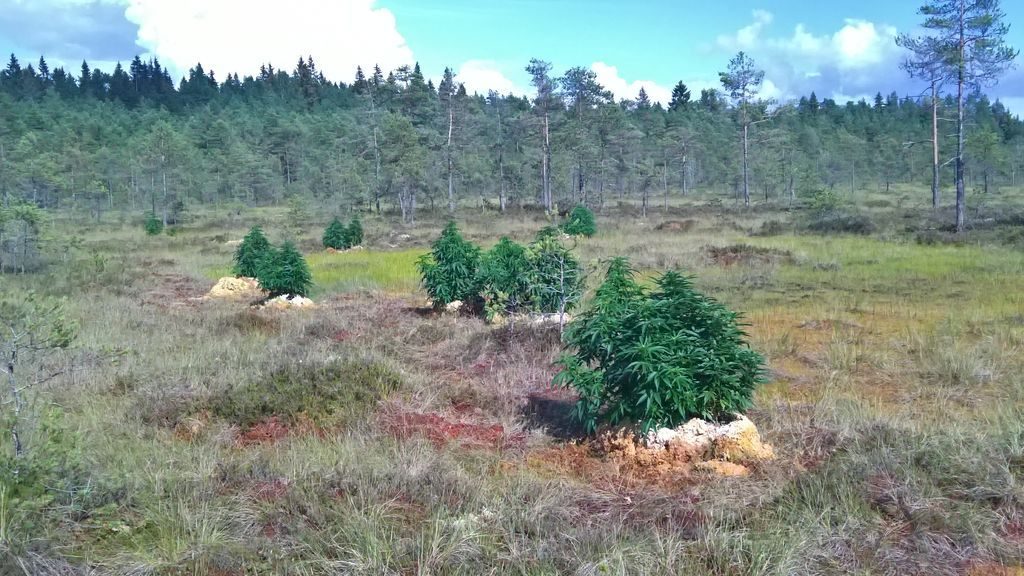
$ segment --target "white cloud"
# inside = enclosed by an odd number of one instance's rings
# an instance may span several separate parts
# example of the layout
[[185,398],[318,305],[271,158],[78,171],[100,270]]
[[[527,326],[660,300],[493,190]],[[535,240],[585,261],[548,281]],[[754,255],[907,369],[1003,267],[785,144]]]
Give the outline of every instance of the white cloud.
[[468,92],[486,95],[491,89],[503,95],[512,94],[519,95],[528,94],[528,90],[517,85],[504,74],[495,62],[483,60],[470,60],[463,63],[456,72],[456,81],[464,84]]
[[667,88],[649,80],[637,80],[630,82],[622,78],[617,67],[599,61],[592,64],[590,69],[596,73],[597,82],[608,90],[619,100],[627,99],[634,100],[642,87],[647,93],[649,98],[653,102],[659,102],[666,106],[671,101],[671,88]]
[[751,24],[742,28],[732,35],[719,35],[716,42],[721,46],[733,50],[747,50],[756,46],[758,42],[763,29],[770,25],[774,18],[772,14],[764,10],[757,9],[752,12],[754,20]]
[[909,82],[897,66],[903,54],[893,41],[898,31],[891,26],[858,19],[847,19],[839,29],[831,33],[815,34],[802,24],[797,24],[790,35],[772,36],[770,26],[773,21],[772,15],[763,11],[755,11],[752,15],[752,23],[731,34],[718,36],[717,48],[730,51],[745,50],[766,73],[762,97],[788,99],[816,91],[820,97],[833,97],[839,99],[845,94],[872,94],[908,86]]
[[412,62],[414,56],[397,28],[395,18],[389,10],[375,7],[375,0],[292,0],[286,3],[275,0],[127,0],[126,18],[139,26],[137,43],[180,74],[201,61],[206,70],[214,69],[221,78],[228,73],[255,74],[261,64],[269,63],[289,71],[301,56],[313,55],[317,68],[334,80],[350,81],[358,64],[367,69],[378,63],[384,71]]

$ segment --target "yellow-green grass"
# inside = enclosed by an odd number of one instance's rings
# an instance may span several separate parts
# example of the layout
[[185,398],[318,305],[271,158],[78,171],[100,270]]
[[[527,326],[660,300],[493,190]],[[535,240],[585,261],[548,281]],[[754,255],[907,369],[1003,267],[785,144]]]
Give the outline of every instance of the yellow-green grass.
[[[407,294],[415,291],[419,285],[419,274],[415,265],[418,258],[425,252],[421,248],[391,251],[358,250],[343,252],[316,252],[305,256],[313,278],[313,294],[318,295],[365,290]],[[206,275],[212,279],[230,275],[230,266],[220,266],[206,270]]]

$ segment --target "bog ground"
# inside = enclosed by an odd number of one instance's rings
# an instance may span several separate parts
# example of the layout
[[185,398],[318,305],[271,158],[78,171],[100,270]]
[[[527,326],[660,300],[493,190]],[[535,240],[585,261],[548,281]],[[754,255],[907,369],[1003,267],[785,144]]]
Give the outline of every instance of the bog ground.
[[[290,234],[285,208],[200,211],[171,235],[147,237],[135,219],[73,222],[83,235],[82,247],[39,273],[3,277],[0,287],[63,296],[82,329],[75,347],[50,360],[74,369],[32,393],[34,424],[26,442],[40,474],[36,485],[0,484],[0,573],[70,574],[1016,574],[1024,556],[1024,435],[1021,349],[1024,344],[1024,254],[1007,214],[1018,213],[1017,195],[1008,189],[998,198],[998,220],[978,212],[978,227],[961,240],[933,230],[928,210],[911,202],[861,199],[878,231],[868,236],[800,233],[806,211],[767,207],[745,209],[704,198],[641,215],[627,203],[598,214],[598,233],[575,246],[594,286],[607,258],[625,254],[646,274],[674,268],[695,275],[698,288],[745,314],[752,346],[767,357],[771,373],[750,414],[778,456],[735,479],[686,468],[652,468],[611,461],[594,452],[569,416],[573,394],[550,386],[560,345],[557,329],[494,329],[477,318],[435,314],[427,310],[414,265],[445,221],[423,215],[415,226],[400,226],[397,216],[364,215],[365,250],[326,254],[318,243],[325,221],[313,220],[297,234],[315,281],[312,310],[254,310],[244,301],[198,299],[229,269],[234,240],[258,222],[275,243]],[[487,247],[504,235],[526,242],[547,222],[542,213],[514,211],[504,216],[467,210],[457,217],[466,237]]]

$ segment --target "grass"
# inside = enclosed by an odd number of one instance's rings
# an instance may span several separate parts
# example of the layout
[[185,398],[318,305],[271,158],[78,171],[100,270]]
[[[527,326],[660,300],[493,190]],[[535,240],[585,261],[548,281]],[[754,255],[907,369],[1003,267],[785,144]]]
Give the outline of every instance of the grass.
[[[305,255],[314,283],[312,294],[318,296],[337,293],[367,291],[379,291],[394,294],[406,294],[414,291],[418,288],[420,280],[415,266],[416,260],[427,250],[419,249],[389,251],[359,250],[333,253],[327,252],[316,252]],[[230,265],[219,265],[205,270],[205,277],[213,280],[231,274]]]
[[[386,216],[364,218],[367,251],[321,253],[315,226],[297,238],[310,263],[322,305],[313,311],[252,311],[242,303],[191,300],[227,271],[234,240],[253,222],[204,213],[174,236],[145,237],[139,228],[109,221],[83,228],[84,249],[39,275],[1,278],[2,290],[36,289],[64,297],[82,329],[76,350],[36,369],[66,362],[75,370],[33,391],[30,414],[63,407],[54,423],[67,440],[44,451],[44,427],[35,425],[26,439],[31,457],[51,471],[27,497],[0,468],[0,573],[24,574],[566,574],[999,574],[1024,562],[1024,423],[1024,305],[1020,290],[1024,256],[1014,247],[979,239],[957,244],[918,245],[904,228],[910,201],[857,192],[880,231],[868,237],[794,234],[802,214],[768,206],[745,211],[698,196],[642,219],[629,204],[599,212],[597,234],[575,248],[590,271],[611,256],[625,254],[647,274],[675,267],[696,275],[698,287],[745,314],[752,345],[768,357],[772,382],[760,389],[751,416],[780,456],[742,479],[650,478],[629,474],[566,440],[564,397],[549,388],[558,334],[494,331],[475,318],[423,315],[418,309],[415,263],[445,222],[425,215],[417,227],[403,228]],[[541,215],[519,212],[502,219],[466,212],[459,221],[468,238],[487,246],[503,234],[525,242],[548,221]],[[285,222],[284,210],[262,209],[251,212],[276,242]],[[281,435],[247,442],[248,429],[273,417],[286,425]],[[743,244],[773,250],[752,258],[718,258]],[[402,428],[414,416],[429,416],[445,433]],[[750,235],[769,219],[782,223],[778,236]],[[662,220],[694,219],[685,230],[656,230]],[[482,432],[495,433],[498,442],[480,442]],[[900,197],[927,192],[899,189]],[[1006,193],[1008,207],[1021,195]]]

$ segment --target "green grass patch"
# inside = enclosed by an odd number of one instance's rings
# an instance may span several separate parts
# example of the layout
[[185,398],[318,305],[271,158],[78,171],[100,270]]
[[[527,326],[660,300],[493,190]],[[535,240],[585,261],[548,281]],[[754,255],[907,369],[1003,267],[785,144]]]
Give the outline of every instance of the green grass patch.
[[228,389],[214,398],[211,406],[214,414],[240,426],[249,426],[272,416],[279,417],[292,424],[302,414],[315,422],[344,425],[368,413],[376,403],[401,386],[402,381],[399,375],[387,367],[377,362],[347,361],[320,365],[290,364],[273,371],[261,379]]
[[[415,266],[416,261],[424,252],[421,248],[395,251],[380,251],[358,250],[338,253],[320,252],[305,255],[312,274],[314,285],[311,293],[315,295],[366,290],[376,290],[395,293],[411,293],[419,287],[420,278]],[[229,265],[207,269],[206,276],[215,279],[232,274]]]

